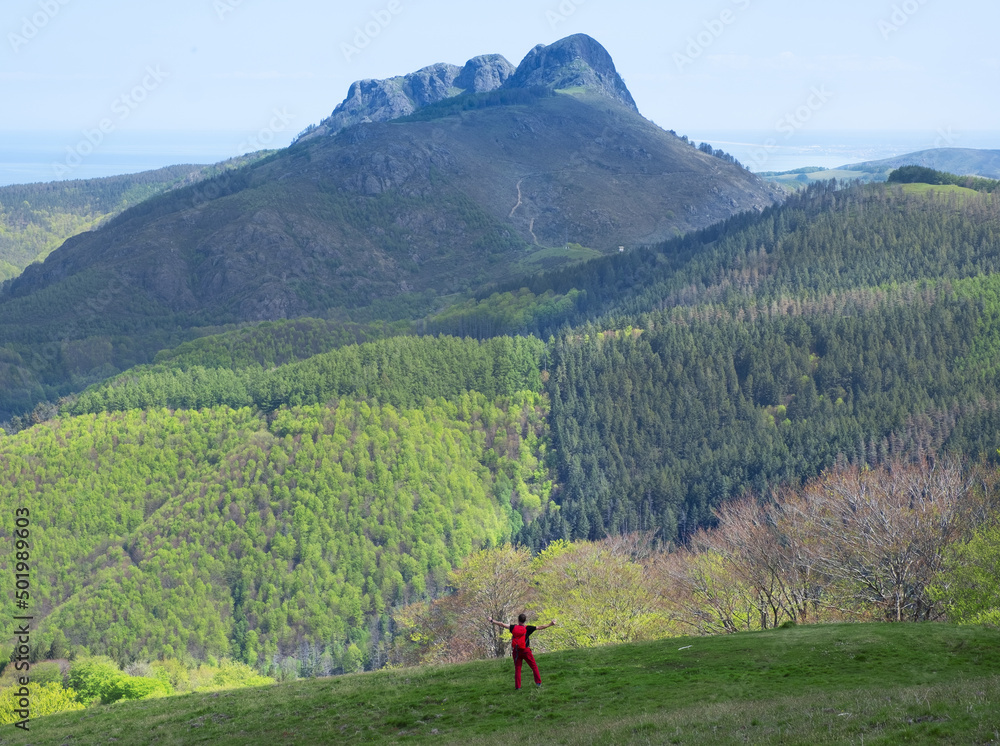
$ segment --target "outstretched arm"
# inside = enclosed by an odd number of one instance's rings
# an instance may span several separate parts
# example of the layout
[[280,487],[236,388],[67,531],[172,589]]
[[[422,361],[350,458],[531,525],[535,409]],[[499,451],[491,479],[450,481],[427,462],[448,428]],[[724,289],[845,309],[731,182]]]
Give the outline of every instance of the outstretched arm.
[[495,620],[491,618],[487,618],[489,622],[494,625],[504,629],[509,629],[509,625]]
[[556,620],[552,619],[549,624],[538,626],[536,626],[536,631],[546,629],[553,626],[556,626]]

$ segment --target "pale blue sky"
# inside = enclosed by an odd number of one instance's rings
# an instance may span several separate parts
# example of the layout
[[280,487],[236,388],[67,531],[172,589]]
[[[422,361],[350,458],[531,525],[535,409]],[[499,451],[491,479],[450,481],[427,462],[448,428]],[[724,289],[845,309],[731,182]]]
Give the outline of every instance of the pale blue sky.
[[[0,82],[5,106],[0,131],[52,133],[67,147],[105,123],[105,141],[159,131],[216,133],[231,152],[253,144],[285,145],[298,131],[328,115],[355,79],[403,74],[438,61],[461,64],[476,54],[499,52],[516,65],[532,46],[579,32],[591,34],[609,50],[643,114],[664,127],[685,133],[751,130],[807,141],[809,131],[904,130],[932,145],[945,132],[955,145],[981,146],[973,133],[1000,131],[1000,51],[996,42],[1000,5],[994,0],[719,0],[704,2],[605,0],[509,0],[503,3],[474,3],[449,0],[365,0],[356,4],[301,0],[4,0],[0,21]],[[376,32],[363,47],[365,27]]]

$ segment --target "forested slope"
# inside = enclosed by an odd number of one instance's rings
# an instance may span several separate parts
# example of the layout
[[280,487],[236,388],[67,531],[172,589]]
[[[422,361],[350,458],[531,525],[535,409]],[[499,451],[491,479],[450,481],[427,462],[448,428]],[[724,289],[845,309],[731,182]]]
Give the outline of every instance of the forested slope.
[[398,406],[413,406],[427,397],[447,397],[474,390],[490,398],[523,390],[540,390],[544,345],[535,338],[498,337],[480,342],[472,339],[399,337],[358,345],[352,345],[268,370],[258,364],[210,366],[180,364],[174,358],[151,368],[140,368],[121,375],[85,392],[66,408],[72,414],[157,407],[196,408],[223,404],[233,407],[249,406],[270,411],[282,406],[320,403],[342,396],[386,402]]
[[[31,640],[42,658],[56,638],[124,660],[179,656],[196,660],[228,656],[271,670],[291,657],[291,670],[331,670],[385,654],[386,609],[444,588],[447,572],[474,548],[508,540],[547,506],[552,485],[541,462],[546,406],[539,393],[525,392],[491,401],[477,392],[403,408],[344,399],[325,405],[285,409],[271,417],[223,407],[192,411],[147,410],[59,419],[0,440],[0,507],[3,535],[12,536],[14,507],[29,506],[32,518],[32,604],[42,632]],[[5,614],[14,614],[11,572],[3,572],[0,600]]]
[[754,320],[736,318],[721,310],[658,313],[645,316],[641,329],[603,333],[598,326],[583,327],[555,344],[547,387],[552,401],[553,450],[558,460],[563,509],[532,545],[551,538],[600,538],[606,534],[657,528],[666,539],[680,537],[712,520],[712,509],[750,489],[761,495],[778,484],[797,484],[842,460],[873,465],[894,458],[918,458],[945,451],[974,458],[994,456],[1000,444],[1000,391],[991,354],[1000,339],[996,300],[1000,277],[861,295],[846,304],[828,301],[839,313],[823,312],[823,303],[761,309]]
[[261,154],[251,154],[226,161],[212,166],[180,165],[144,172],[102,178],[17,185],[0,187],[0,282],[16,277],[29,263],[41,261],[70,237],[96,227],[102,222],[143,201],[170,189],[192,183],[257,159]]
[[[527,288],[494,293],[413,326],[409,331],[445,329],[486,337],[502,332],[556,334],[547,351],[499,341],[527,388],[544,378],[552,404],[553,459],[559,472],[564,510],[526,528],[520,539],[537,548],[554,538],[601,538],[607,533],[656,528],[672,540],[711,520],[711,509],[751,488],[761,495],[771,486],[810,479],[839,459],[865,464],[947,450],[973,457],[992,456],[999,445],[994,424],[1000,404],[991,352],[1000,346],[997,304],[1000,232],[997,201],[989,194],[962,197],[876,185],[838,191],[827,183],[757,216],[741,216],[715,228],[650,249],[591,262],[529,280]],[[142,406],[257,406],[265,409],[340,395],[369,396],[385,387],[376,382],[396,368],[433,394],[441,381],[437,373],[414,379],[415,370],[436,371],[441,364],[410,364],[424,354],[450,360],[447,370],[468,372],[459,388],[482,390],[483,375],[466,353],[474,349],[448,340],[391,339],[341,350],[267,371],[246,352],[232,356],[233,335],[198,341],[199,355],[164,353],[156,367],[131,372],[83,394],[69,409],[75,413]],[[277,360],[264,333],[257,329],[263,359]],[[288,325],[275,327],[273,339],[288,333]],[[537,365],[539,379],[526,372]]]
[[484,290],[432,316],[398,324],[299,319],[233,330],[162,352],[155,364],[126,372],[62,402],[62,416],[0,439],[0,492],[7,536],[13,504],[38,510],[43,630],[64,629],[71,643],[128,660],[169,653],[199,657],[228,654],[266,669],[286,662],[294,673],[355,669],[384,662],[389,608],[442,592],[448,570],[476,547],[512,538],[538,550],[554,539],[593,539],[634,530],[654,530],[659,541],[678,541],[713,521],[713,509],[747,491],[764,496],[772,486],[800,484],[841,461],[863,466],[953,453],[970,459],[995,458],[1000,442],[1000,201],[991,194],[953,194],[883,185],[838,189],[821,184],[777,207],[663,244]]
[[834,182],[823,182],[789,198],[783,205],[737,216],[714,226],[650,248],[596,260],[484,292],[511,292],[522,286],[534,294],[579,292],[576,315],[556,320],[556,325],[527,324],[527,330],[545,336],[566,323],[573,325],[592,319],[636,319],[639,314],[680,306],[724,305],[736,312],[817,297],[828,303],[853,291],[930,280],[955,279],[1000,271],[1000,201],[990,194],[953,195],[945,189],[914,192],[901,185],[858,185],[839,190]]

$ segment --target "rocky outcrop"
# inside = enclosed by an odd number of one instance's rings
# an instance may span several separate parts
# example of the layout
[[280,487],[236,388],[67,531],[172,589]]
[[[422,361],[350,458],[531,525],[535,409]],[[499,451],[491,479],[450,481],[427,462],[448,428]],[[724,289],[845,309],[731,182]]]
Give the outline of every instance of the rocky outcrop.
[[368,79],[354,82],[350,87],[346,98],[321,125],[331,134],[353,125],[363,122],[386,121],[410,114],[418,108],[444,99],[454,94],[453,83],[462,71],[458,66],[441,63],[423,68],[409,75],[380,80]]
[[593,38],[584,34],[577,34],[548,45],[539,45],[530,51],[516,68],[500,54],[475,56],[462,67],[445,63],[437,63],[407,75],[381,80],[365,79],[352,84],[344,101],[334,109],[330,117],[301,135],[300,142],[324,135],[332,135],[359,123],[389,121],[412,113],[421,108],[463,93],[483,93],[499,89],[546,87],[558,90],[583,88],[606,96],[636,111],[637,107],[607,50]]
[[324,134],[334,134],[352,125],[367,122],[382,122],[408,115],[423,107],[463,93],[482,93],[500,88],[514,72],[515,67],[500,54],[478,56],[468,61],[464,67],[443,63],[434,64],[407,75],[381,80],[367,79],[354,82],[350,87],[346,99],[332,111],[331,116],[299,138],[300,142]]
[[591,37],[584,34],[577,34],[548,45],[538,45],[527,54],[514,73],[503,86],[507,88],[526,88],[536,86],[543,86],[556,89],[585,88],[599,92],[637,111],[637,107],[623,80],[618,73],[610,55],[602,45]]
[[467,93],[479,93],[491,91],[501,87],[515,72],[515,68],[506,58],[498,54],[489,54],[475,57],[468,61],[454,82],[456,87]]

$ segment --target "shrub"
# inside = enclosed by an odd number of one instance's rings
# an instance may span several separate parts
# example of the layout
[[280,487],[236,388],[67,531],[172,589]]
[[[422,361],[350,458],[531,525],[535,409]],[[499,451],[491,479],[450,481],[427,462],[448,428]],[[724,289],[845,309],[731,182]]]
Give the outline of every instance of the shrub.
[[104,657],[95,657],[75,662],[71,667],[68,679],[69,685],[78,691],[80,699],[86,703],[100,702],[107,705],[120,700],[133,700],[156,696],[165,696],[174,692],[168,681],[161,678],[152,678],[129,676],[121,671],[111,659]]
[[[54,682],[40,684],[32,683],[27,686],[31,705],[30,709],[32,718],[61,712],[85,709],[83,705],[78,701],[76,692],[72,689],[64,689],[61,684]],[[8,724],[17,722],[21,719],[14,711],[20,709],[19,702],[19,687],[11,687],[0,691],[0,724]]]
[[117,680],[124,675],[111,659],[103,656],[99,656],[76,661],[71,666],[67,681],[69,687],[76,690],[81,701],[87,704],[99,701],[105,703],[115,700],[108,699]]

